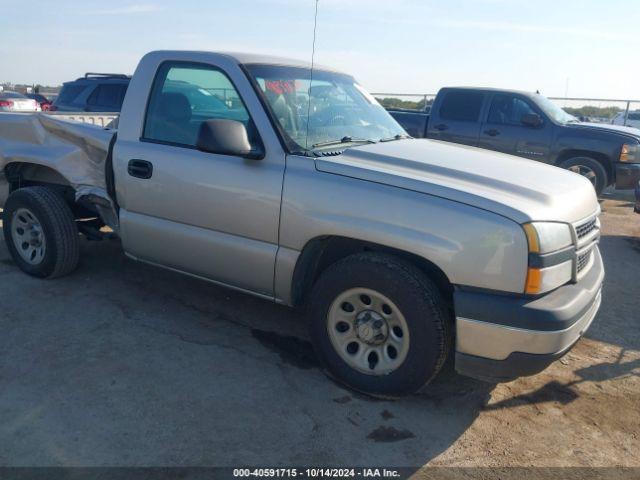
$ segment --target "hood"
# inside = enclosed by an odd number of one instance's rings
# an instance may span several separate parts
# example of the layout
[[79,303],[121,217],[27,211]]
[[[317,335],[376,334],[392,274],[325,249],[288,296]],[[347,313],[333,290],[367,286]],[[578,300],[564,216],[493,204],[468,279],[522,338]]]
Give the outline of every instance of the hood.
[[633,127],[609,124],[597,123],[581,122],[579,123],[569,123],[565,125],[568,127],[579,129],[596,130],[602,132],[607,132],[620,134],[640,140],[640,129],[635,128]]
[[316,168],[322,171],[385,184],[433,195],[487,210],[501,215],[520,223],[531,221],[560,221],[573,223],[594,214],[599,207],[593,186],[588,180],[572,172],[531,160],[472,147],[425,139],[407,139],[349,148],[342,155],[316,159]]

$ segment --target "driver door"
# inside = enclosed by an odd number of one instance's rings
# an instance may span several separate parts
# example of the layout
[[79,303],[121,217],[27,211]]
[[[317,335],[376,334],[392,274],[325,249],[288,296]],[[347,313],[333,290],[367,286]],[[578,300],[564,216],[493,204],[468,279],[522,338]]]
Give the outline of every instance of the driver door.
[[[284,169],[284,154],[273,148],[264,148],[266,157],[257,160],[200,151],[195,147],[200,124],[211,117],[240,121],[245,124],[252,142],[261,142],[261,137],[241,95],[228,74],[216,65],[190,62],[171,61],[158,66],[149,98],[140,138],[118,139],[114,155],[114,168],[118,200],[120,204],[121,237],[125,251],[136,258],[266,296],[273,297],[273,279],[278,240],[279,211]],[[244,81],[239,75],[237,82]]]
[[[550,148],[552,141],[553,128],[550,122],[535,105],[523,96],[511,94],[494,94],[492,98],[488,116],[481,129],[478,146],[484,148],[545,162],[550,162]],[[534,127],[524,125],[521,120],[525,114],[537,114],[544,120],[540,126]]]

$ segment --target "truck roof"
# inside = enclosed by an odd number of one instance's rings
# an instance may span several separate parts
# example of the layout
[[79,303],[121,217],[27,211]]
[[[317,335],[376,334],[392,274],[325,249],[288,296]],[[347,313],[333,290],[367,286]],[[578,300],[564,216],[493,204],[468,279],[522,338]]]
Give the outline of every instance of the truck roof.
[[[242,52],[216,51],[196,51],[168,50],[158,51],[150,52],[151,54],[174,53],[178,52],[183,53],[199,53],[197,54],[207,53],[227,56],[233,59],[239,64],[247,65],[250,64],[259,64],[287,66],[306,68],[311,68],[311,62],[279,56]],[[342,74],[349,75],[332,67],[318,64],[314,62],[313,68],[325,71],[330,71]]]
[[520,90],[499,88],[493,87],[485,87],[463,86],[456,86],[454,87],[443,87],[442,90],[470,90],[486,92],[510,93],[514,94],[518,94],[531,97],[539,93]]

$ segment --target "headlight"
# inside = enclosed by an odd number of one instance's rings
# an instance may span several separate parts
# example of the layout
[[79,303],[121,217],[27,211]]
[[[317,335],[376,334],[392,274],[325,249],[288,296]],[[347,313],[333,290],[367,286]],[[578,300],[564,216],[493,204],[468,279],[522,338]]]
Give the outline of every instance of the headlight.
[[523,225],[528,244],[529,255],[527,275],[525,289],[525,294],[540,294],[561,286],[571,280],[573,276],[573,239],[570,226],[564,223],[544,222],[534,222]]
[[545,254],[558,250],[573,244],[570,226],[564,223],[544,222],[534,222],[523,225],[526,234],[529,246],[529,252],[534,253]]
[[619,159],[621,162],[625,162],[630,163],[640,162],[640,149],[638,144],[625,144],[622,146],[621,153]]

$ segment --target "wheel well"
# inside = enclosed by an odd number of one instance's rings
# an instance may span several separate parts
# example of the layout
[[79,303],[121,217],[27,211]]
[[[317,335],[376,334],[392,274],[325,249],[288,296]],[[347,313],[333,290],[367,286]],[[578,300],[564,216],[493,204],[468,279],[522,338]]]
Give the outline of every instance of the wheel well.
[[61,187],[70,187],[69,183],[58,171],[46,166],[32,163],[20,162],[14,162],[6,165],[4,169],[5,176],[10,184],[12,191],[25,186],[40,185],[55,185]]
[[364,252],[377,252],[395,256],[410,262],[426,274],[438,287],[450,306],[453,301],[453,287],[449,280],[442,270],[427,259],[405,251],[374,243],[346,237],[334,236],[328,236],[310,240],[304,247],[296,264],[293,277],[292,297],[294,305],[299,305],[305,302],[311,289],[322,272],[331,265],[344,258],[353,254]]
[[76,192],[67,179],[54,169],[50,167],[38,164],[25,162],[13,162],[6,165],[4,169],[4,173],[9,185],[9,192],[12,192],[20,188],[32,186],[45,186],[58,192],[69,206],[76,217],[81,217],[94,214],[84,206],[77,204],[75,196]]
[[568,159],[576,157],[587,157],[592,158],[602,164],[606,171],[609,183],[613,181],[614,175],[613,165],[608,156],[602,153],[585,150],[569,149],[571,150],[564,150],[558,157],[555,163],[557,165]]

